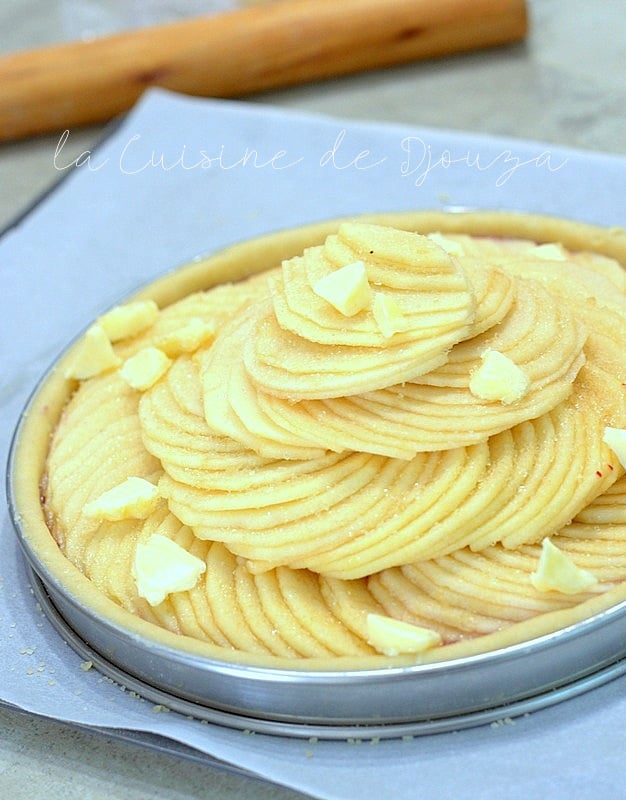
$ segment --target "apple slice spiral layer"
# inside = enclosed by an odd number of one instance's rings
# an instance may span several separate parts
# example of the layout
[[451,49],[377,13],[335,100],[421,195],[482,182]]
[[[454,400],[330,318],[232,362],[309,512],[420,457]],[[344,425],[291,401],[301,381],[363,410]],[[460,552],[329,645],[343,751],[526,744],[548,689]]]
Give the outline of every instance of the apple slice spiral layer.
[[[568,251],[561,244],[447,233],[427,236],[362,222],[347,222],[320,244],[255,277],[192,294],[162,309],[150,326],[111,345],[121,365],[147,348],[159,348],[168,356],[168,368],[144,389],[133,388],[118,367],[79,382],[52,437],[43,487],[47,525],[64,553],[100,591],[127,610],[167,630],[231,651],[297,660],[376,657],[380,650],[371,640],[367,616],[373,614],[437,632],[444,650],[590,602],[626,581],[626,481],[624,466],[605,440],[605,429],[626,429],[626,298],[622,267],[607,256]],[[149,603],[136,576],[137,551],[159,533],[204,565],[193,587],[168,591],[163,602]],[[90,515],[88,505],[132,475],[158,487],[158,498],[149,512],[112,521]],[[538,589],[533,580],[548,539],[574,568],[593,575],[593,583],[575,592]],[[333,274],[355,263],[361,271],[360,287],[333,288]],[[343,301],[363,303],[355,313],[340,310]],[[493,352],[503,372],[486,367]]]

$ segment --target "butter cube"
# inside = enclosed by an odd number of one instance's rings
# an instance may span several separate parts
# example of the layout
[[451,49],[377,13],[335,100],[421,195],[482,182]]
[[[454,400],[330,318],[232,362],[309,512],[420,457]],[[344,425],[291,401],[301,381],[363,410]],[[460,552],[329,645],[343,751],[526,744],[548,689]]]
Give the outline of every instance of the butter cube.
[[486,400],[500,401],[509,404],[522,398],[527,392],[530,387],[530,380],[521,368],[516,365],[510,358],[495,350],[489,350],[481,356],[482,363],[473,373],[470,378],[469,389],[474,396]]
[[557,243],[547,243],[532,247],[529,252],[533,257],[551,261],[563,261],[567,260],[567,255],[562,246]]
[[545,538],[542,543],[542,550],[537,570],[531,574],[530,579],[533,586],[540,592],[554,591],[566,594],[576,594],[597,584],[597,580],[590,572],[578,568],[568,556],[554,545],[549,538]]
[[406,319],[404,314],[394,299],[390,296],[377,291],[374,296],[372,307],[373,314],[380,331],[386,338],[390,338],[395,333],[403,329]]
[[215,328],[214,324],[206,322],[199,318],[194,317],[185,325],[179,329],[160,337],[156,343],[159,348],[170,357],[175,357],[183,353],[193,353],[206,343],[214,338],[215,334]]
[[461,243],[453,240],[438,232],[433,232],[428,234],[427,233],[427,238],[434,242],[447,252],[449,255],[456,256],[462,256],[464,253],[463,247]]
[[159,312],[157,304],[151,300],[133,302],[115,307],[101,317],[99,323],[106,333],[110,341],[114,342],[137,334],[149,328],[156,320]]
[[65,373],[65,378],[85,380],[117,367],[120,363],[119,357],[115,354],[110,341],[105,331],[100,325],[96,324],[89,328],[78,345],[74,355]]
[[615,454],[621,465],[626,469],[626,429],[621,429],[609,427],[605,427],[603,438],[603,440],[611,449]]
[[103,493],[93,501],[85,505],[84,512],[87,516],[108,521],[118,521],[126,519],[146,519],[156,507],[159,501],[159,495],[158,488],[152,483],[144,479],[136,477],[130,477],[120,484]]
[[139,351],[125,362],[120,370],[120,375],[131,387],[140,391],[145,391],[157,382],[167,371],[171,363],[170,358],[157,347],[146,347]]
[[428,649],[441,644],[441,637],[438,632],[425,628],[417,626],[389,617],[369,612],[367,616],[367,640],[374,648],[385,655],[392,656],[400,654],[411,654],[420,653]]
[[154,606],[161,604],[170,593],[192,589],[206,569],[205,562],[189,553],[173,541],[163,535],[155,533],[144,543],[137,544],[132,571],[136,583],[138,594]]
[[360,261],[356,261],[330,273],[318,280],[313,287],[313,291],[329,303],[342,314],[348,317],[353,316],[368,307],[371,301],[371,293],[364,263]]

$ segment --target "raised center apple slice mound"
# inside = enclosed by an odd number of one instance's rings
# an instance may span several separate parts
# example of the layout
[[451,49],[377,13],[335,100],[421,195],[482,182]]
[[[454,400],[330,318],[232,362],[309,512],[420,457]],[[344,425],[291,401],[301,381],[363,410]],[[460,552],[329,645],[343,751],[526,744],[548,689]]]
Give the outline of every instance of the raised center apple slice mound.
[[[470,334],[475,315],[475,296],[465,272],[442,248],[420,234],[357,223],[345,223],[324,245],[307,250],[302,256],[284,264],[281,277],[272,280],[272,302],[259,309],[253,336],[248,340],[244,353],[245,366],[256,385],[274,395],[294,400],[342,396],[375,389],[417,377],[445,362],[450,348]],[[287,287],[293,284],[300,299],[296,313],[288,313]]]
[[[408,459],[420,452],[476,444],[501,431],[549,411],[570,394],[574,380],[585,359],[583,349],[587,332],[566,307],[539,285],[519,279],[515,281],[512,304],[503,319],[483,333],[452,347],[446,364],[419,378],[378,390],[337,398],[290,401],[255,387],[237,353],[252,333],[253,321],[229,327],[213,346],[203,365],[203,387],[208,424],[264,454],[278,452],[276,445],[299,445],[302,452],[313,445],[339,452],[350,449]],[[493,351],[503,355],[524,375],[523,391],[506,402],[498,402],[476,389],[471,379],[479,372],[484,355]]]

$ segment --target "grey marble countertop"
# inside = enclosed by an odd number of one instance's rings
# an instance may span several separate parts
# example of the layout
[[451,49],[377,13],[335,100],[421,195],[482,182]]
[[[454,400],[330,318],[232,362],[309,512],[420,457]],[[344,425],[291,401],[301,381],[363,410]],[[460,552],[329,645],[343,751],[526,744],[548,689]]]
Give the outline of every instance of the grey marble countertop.
[[[625,66],[626,17],[622,0],[594,4],[580,0],[530,0],[531,30],[526,43],[267,93],[251,98],[258,103],[345,117],[519,137],[568,146],[626,155],[626,99]],[[254,798],[295,799],[300,794],[168,755],[160,754],[117,740],[0,708],[0,795],[15,798],[122,798],[136,800],[143,798]],[[123,5],[113,0],[68,3],[43,0],[3,0],[0,10],[0,53],[90,33],[89,25],[115,15]],[[0,230],[20,215],[61,176],[54,157],[59,138],[58,134],[0,145]],[[66,162],[93,146],[104,134],[100,126],[73,132],[64,154]],[[197,14],[202,3],[150,3],[165,18],[173,18],[183,6]]]

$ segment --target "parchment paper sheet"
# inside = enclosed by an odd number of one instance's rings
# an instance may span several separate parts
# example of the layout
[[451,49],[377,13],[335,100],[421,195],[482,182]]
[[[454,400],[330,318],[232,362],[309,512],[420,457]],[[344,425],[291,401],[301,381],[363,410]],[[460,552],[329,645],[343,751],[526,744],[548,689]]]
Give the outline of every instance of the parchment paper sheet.
[[[625,225],[626,159],[610,155],[561,149],[537,143],[304,116],[250,103],[191,99],[153,90],[136,107],[97,150],[71,162],[64,154],[62,136],[52,157],[63,182],[0,240],[0,456],[4,462],[19,413],[37,380],[68,341],[104,309],[141,284],[199,255],[262,233],[340,215],[449,206],[514,209],[562,215],[605,225]],[[328,800],[396,798],[494,798],[614,798],[626,795],[626,677],[577,698],[509,722],[450,733],[374,743],[313,742],[246,733],[196,722],[174,712],[154,713],[152,703],[131,696],[93,670],[81,670],[81,659],[66,645],[36,608],[10,523],[3,489],[0,505],[0,700],[28,711],[85,725],[154,732],[279,783]]]

